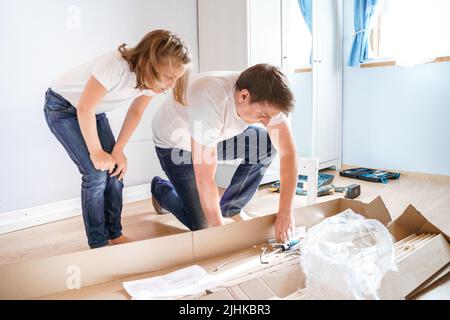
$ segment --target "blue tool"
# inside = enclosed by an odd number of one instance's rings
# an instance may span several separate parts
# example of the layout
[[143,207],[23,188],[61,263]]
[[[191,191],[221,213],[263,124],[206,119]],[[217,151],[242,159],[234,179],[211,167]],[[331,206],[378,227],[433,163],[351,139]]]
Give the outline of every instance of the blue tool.
[[[319,173],[318,176],[318,188],[328,185],[333,181],[334,177],[333,175]],[[306,190],[304,190],[304,183],[307,182],[308,177],[307,176],[299,175],[298,178],[296,192],[297,195],[306,195]],[[280,185],[281,185],[280,181],[277,181],[272,184],[271,185],[269,189],[273,192],[280,192]]]
[[300,239],[293,239],[289,241],[284,243],[283,245],[282,243],[282,251],[290,250],[291,249],[300,243]]
[[267,253],[267,247],[262,247],[261,249],[262,251],[260,255],[260,260],[261,264],[268,264],[269,262],[267,258],[272,256],[280,252],[284,252],[292,249],[297,246],[300,242],[300,238],[295,238],[293,239],[288,241],[284,243],[276,243],[276,240],[274,239],[269,240],[269,244],[272,248],[273,252]]
[[300,243],[300,239],[299,238],[295,238],[283,243],[276,243],[275,240],[273,240],[269,241],[269,243],[272,247],[273,248],[278,249],[277,252],[283,252],[291,249],[298,245]]

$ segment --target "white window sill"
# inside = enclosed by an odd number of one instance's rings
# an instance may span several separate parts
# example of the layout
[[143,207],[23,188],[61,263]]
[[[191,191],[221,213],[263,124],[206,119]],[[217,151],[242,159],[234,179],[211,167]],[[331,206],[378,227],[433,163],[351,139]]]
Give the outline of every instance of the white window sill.
[[[363,68],[386,67],[393,66],[397,66],[397,64],[395,60],[391,59],[375,59],[361,64],[360,67]],[[442,56],[444,57],[439,57],[433,60],[434,61],[427,62],[424,64],[431,63],[446,62],[450,62],[450,56]]]

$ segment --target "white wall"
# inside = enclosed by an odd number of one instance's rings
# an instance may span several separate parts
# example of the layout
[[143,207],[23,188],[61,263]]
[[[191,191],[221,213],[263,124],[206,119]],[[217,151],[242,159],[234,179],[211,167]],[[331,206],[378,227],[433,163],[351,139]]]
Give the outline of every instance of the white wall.
[[[50,132],[45,122],[43,112],[44,94],[52,80],[67,69],[114,48],[123,42],[133,46],[150,30],[160,28],[173,30],[188,42],[193,52],[195,72],[198,58],[197,19],[197,0],[191,0],[41,0],[37,1],[21,0],[0,0],[0,155],[0,213],[79,197],[81,180],[77,169],[59,143]],[[162,173],[153,147],[150,123],[151,117],[161,99],[157,99],[148,108],[141,124],[126,149],[130,169],[125,179],[125,185],[130,186],[149,182],[154,175]],[[126,110],[118,110],[109,115],[110,122],[117,137]]]
[[[450,92],[449,88],[450,78],[450,63],[434,63],[411,68],[397,67],[371,68],[365,69],[345,67],[344,72],[343,155],[343,163],[379,168],[385,168],[445,175],[450,175]],[[344,61],[347,61],[353,33],[353,1],[344,1]]]

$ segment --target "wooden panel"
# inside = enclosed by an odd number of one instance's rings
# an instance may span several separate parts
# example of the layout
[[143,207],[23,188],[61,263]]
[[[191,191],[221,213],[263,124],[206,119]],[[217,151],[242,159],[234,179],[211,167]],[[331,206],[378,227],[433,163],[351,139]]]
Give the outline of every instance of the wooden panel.
[[398,262],[398,272],[390,272],[385,275],[381,284],[380,295],[381,299],[404,299],[410,293],[443,267],[450,262],[450,249],[447,240],[441,233],[430,241]]
[[[450,263],[448,263],[445,267],[440,270],[420,286],[412,292],[405,297],[408,299],[412,299],[426,291],[439,281],[450,275]],[[448,295],[446,298],[449,299]]]

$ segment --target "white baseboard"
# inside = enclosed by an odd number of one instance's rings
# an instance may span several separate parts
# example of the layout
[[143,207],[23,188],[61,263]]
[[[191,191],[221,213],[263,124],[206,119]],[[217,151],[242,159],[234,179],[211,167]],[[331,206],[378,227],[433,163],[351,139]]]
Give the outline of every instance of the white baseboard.
[[[3,234],[31,227],[48,223],[73,217],[81,215],[81,198],[76,198],[59,202],[13,211],[2,213],[0,215],[0,234]],[[124,204],[142,200],[150,198],[151,194],[150,189],[150,184],[143,184],[141,185],[133,186],[124,188],[123,193],[123,200]]]

